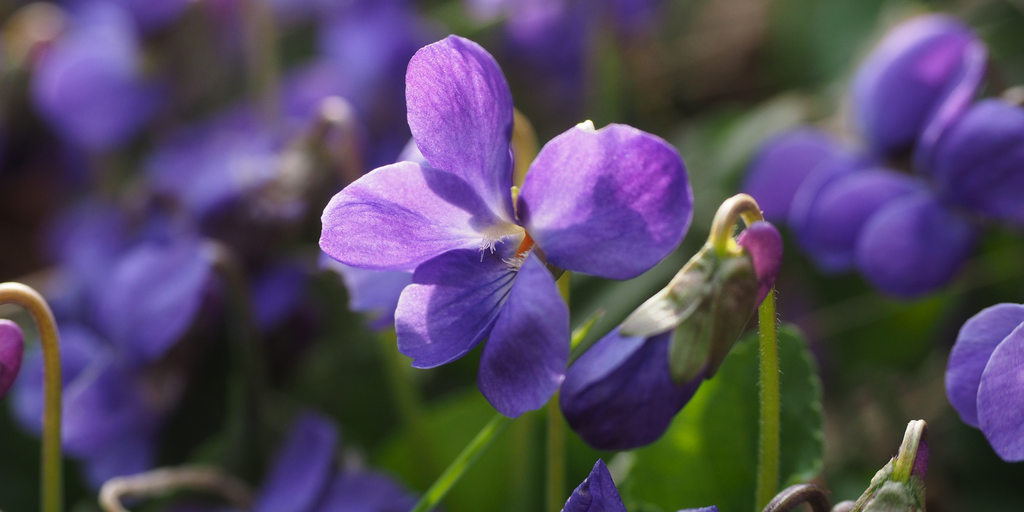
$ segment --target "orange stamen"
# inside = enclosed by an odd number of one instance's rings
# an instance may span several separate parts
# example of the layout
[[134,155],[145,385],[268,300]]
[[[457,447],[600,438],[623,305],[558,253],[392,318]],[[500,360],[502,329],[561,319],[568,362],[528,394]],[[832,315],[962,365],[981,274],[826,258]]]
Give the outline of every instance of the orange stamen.
[[534,241],[529,234],[530,233],[525,233],[525,237],[516,252],[516,257],[521,256],[530,250],[534,246]]

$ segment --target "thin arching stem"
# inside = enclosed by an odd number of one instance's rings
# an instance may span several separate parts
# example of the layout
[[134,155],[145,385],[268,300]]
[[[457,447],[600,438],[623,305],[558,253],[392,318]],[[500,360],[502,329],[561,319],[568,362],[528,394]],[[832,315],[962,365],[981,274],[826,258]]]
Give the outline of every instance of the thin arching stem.
[[709,241],[719,256],[725,255],[730,250],[734,228],[741,218],[748,225],[760,220],[764,220],[761,210],[755,200],[747,194],[738,194],[726,200],[719,208],[713,220],[709,237]]
[[809,484],[799,484],[788,487],[777,495],[769,502],[762,512],[789,512],[794,510],[800,505],[805,503],[809,505],[813,512],[830,512],[830,507],[829,500],[825,489],[815,485]]
[[164,496],[182,490],[202,491],[219,494],[234,506],[242,510],[250,510],[253,500],[253,492],[244,482],[213,467],[201,466],[184,466],[172,468],[162,468],[130,476],[117,477],[107,481],[100,490],[99,503],[105,512],[130,512],[122,504],[123,498],[148,498]]
[[15,304],[27,310],[34,319],[38,329],[44,364],[44,408],[42,438],[42,462],[41,511],[46,512],[62,512],[63,505],[62,486],[61,424],[62,384],[62,376],[58,330],[53,313],[44,298],[32,288],[20,283],[9,282],[0,284],[0,304]]

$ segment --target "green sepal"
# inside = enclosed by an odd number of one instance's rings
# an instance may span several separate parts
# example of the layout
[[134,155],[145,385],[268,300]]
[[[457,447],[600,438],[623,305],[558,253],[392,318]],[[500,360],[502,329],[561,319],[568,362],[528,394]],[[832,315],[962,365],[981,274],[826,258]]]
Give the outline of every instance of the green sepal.
[[711,316],[713,320],[710,349],[705,372],[705,379],[714,376],[723,361],[743,332],[756,307],[758,284],[751,257],[745,253],[738,256],[723,259],[715,273],[714,299]]
[[917,456],[917,452],[926,433],[926,425],[924,421],[918,420],[909,423],[898,457],[891,459],[872,479],[867,489],[856,502],[850,512],[925,512],[925,488],[921,478],[911,473],[911,469]]
[[713,293],[712,278],[719,260],[710,245],[705,245],[673,278],[668,285],[646,301],[625,319],[620,328],[620,333],[625,336],[649,337],[666,332],[677,327],[695,313],[705,299]]

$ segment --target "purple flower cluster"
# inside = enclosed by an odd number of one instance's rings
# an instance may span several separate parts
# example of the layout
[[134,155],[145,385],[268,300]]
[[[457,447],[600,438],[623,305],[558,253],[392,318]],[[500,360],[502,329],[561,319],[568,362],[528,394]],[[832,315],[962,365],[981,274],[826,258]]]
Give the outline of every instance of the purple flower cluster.
[[[563,512],[627,512],[610,473],[603,460],[599,459],[595,464],[589,476],[575,489],[563,508]],[[719,512],[716,506],[682,510],[678,512]]]
[[627,126],[611,125],[599,131],[586,122],[553,139],[539,152],[520,190],[512,191],[512,99],[506,80],[494,59],[476,43],[452,35],[417,52],[409,64],[406,81],[408,120],[417,146],[428,165],[405,161],[376,169],[335,195],[324,212],[320,246],[325,253],[346,265],[373,270],[414,271],[412,284],[403,291],[395,313],[399,349],[423,369],[458,360],[488,337],[482,356],[478,384],[484,396],[502,413],[512,417],[543,405],[562,382],[569,353],[569,314],[554,282],[562,268],[621,280],[637,276],[655,264],[680,242],[691,217],[692,196],[683,163],[676,151],[663,140]]
[[[993,220],[1019,224],[1024,221],[1024,211],[1018,198],[1024,193],[1024,110],[999,99],[974,100],[982,81],[988,56],[985,46],[968,27],[948,15],[932,14],[915,17],[894,28],[863,62],[852,81],[852,108],[863,149],[849,149],[824,132],[806,128],[783,134],[767,142],[752,162],[743,189],[762,203],[767,219],[787,222],[808,254],[824,271],[837,272],[855,268],[875,287],[893,296],[910,297],[931,292],[947,283],[970,254],[978,237],[981,221]],[[910,155],[914,172],[910,174],[893,170],[891,162]]]
[[[63,415],[63,443],[68,453],[82,461],[88,482],[96,488],[109,478],[149,469],[155,462],[157,437],[163,421],[177,405],[184,387],[185,370],[166,357],[194,324],[201,307],[214,290],[212,263],[203,243],[193,235],[155,224],[138,233],[130,236],[118,211],[89,203],[72,211],[54,230],[53,252],[63,268],[53,290],[48,291],[61,329],[61,354],[64,386]],[[43,409],[43,364],[41,351],[36,347],[26,355],[22,375],[14,389],[13,405],[16,418],[28,431],[39,432]]]
[[1024,304],[998,304],[979,312],[963,325],[950,355],[945,380],[947,397],[964,422],[982,431],[997,454],[1008,462],[1024,461],[1024,396],[1021,392],[1024,387]]

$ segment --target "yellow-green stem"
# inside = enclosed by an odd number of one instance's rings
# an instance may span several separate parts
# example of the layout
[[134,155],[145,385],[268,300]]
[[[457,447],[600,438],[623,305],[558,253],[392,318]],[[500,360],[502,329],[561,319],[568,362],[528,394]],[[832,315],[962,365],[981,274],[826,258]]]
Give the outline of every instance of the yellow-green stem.
[[719,256],[725,255],[735,243],[732,238],[734,229],[738,220],[742,218],[745,223],[749,225],[756,221],[764,220],[759,206],[753,198],[746,194],[738,194],[726,200],[719,208],[713,220],[708,240],[712,245]]
[[511,419],[499,413],[494,416],[437,479],[423,495],[411,512],[426,512],[432,510],[439,503],[493,441],[510,423]]
[[775,298],[774,287],[768,294],[759,308],[760,390],[760,406],[759,439],[755,510],[761,511],[775,496],[779,480],[780,438],[780,376]]
[[44,362],[44,409],[42,439],[42,461],[41,512],[61,512],[63,506],[62,485],[61,425],[62,379],[58,329],[52,311],[43,297],[33,289],[20,283],[9,282],[0,284],[0,304],[16,304],[27,310],[35,321],[38,329]]
[[[565,462],[566,456],[565,449],[566,427],[559,408],[559,396],[557,392],[548,403],[546,408],[547,420],[547,462],[546,466],[547,484],[545,500],[546,508],[549,512],[561,512],[565,499]],[[570,285],[571,273],[566,270],[557,283],[561,294],[568,308],[570,295]]]

